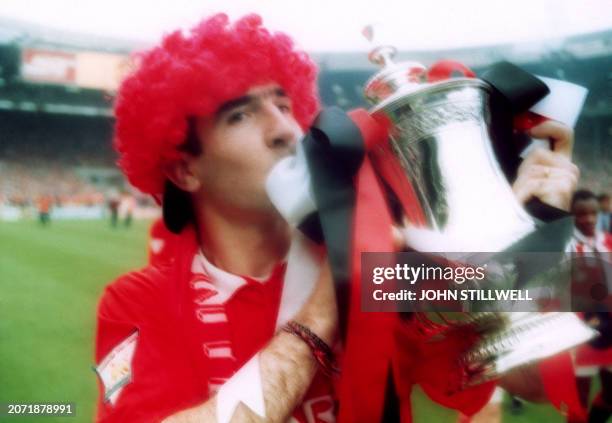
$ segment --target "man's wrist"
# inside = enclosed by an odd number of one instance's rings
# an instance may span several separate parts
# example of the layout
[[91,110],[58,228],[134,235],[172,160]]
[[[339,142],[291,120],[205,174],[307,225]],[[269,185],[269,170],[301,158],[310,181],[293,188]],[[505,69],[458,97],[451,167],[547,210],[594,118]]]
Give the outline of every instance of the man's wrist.
[[329,345],[332,345],[333,343],[335,332],[335,328],[330,319],[324,318],[313,319],[309,318],[298,318],[292,319],[297,323],[308,328],[312,332],[319,338]]
[[329,376],[339,373],[334,354],[330,346],[306,326],[294,321],[289,321],[282,329],[286,332],[295,336],[301,340],[307,345],[322,371]]

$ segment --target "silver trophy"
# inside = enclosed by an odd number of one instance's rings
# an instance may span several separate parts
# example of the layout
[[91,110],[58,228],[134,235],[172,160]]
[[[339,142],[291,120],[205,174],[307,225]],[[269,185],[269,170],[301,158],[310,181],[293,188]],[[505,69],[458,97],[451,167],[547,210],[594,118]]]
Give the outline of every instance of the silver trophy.
[[[425,228],[410,227],[405,231],[408,245],[421,252],[499,252],[535,230],[538,224],[517,201],[494,153],[489,133],[491,85],[477,78],[458,77],[431,83],[426,80],[426,67],[416,62],[394,63],[395,47],[382,46],[374,49],[368,58],[383,68],[366,83],[365,96],[372,105],[371,114],[391,122],[391,146],[416,192],[428,223]],[[493,379],[510,370],[556,354],[585,342],[598,335],[573,313],[545,313],[534,311],[521,313],[503,312],[463,313],[459,319],[454,313],[419,313],[418,320],[439,329],[441,334],[469,324],[481,335],[481,341],[457,360],[469,378],[465,384],[470,385]]]

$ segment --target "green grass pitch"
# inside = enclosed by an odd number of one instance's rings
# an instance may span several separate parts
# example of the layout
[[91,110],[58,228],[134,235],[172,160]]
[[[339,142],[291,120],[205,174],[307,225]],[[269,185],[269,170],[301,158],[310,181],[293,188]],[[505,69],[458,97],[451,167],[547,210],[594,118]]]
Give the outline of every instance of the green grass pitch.
[[122,273],[145,264],[148,222],[137,222],[130,228],[111,228],[107,221],[55,221],[43,228],[35,221],[0,222],[0,402],[75,402],[77,415],[73,418],[31,417],[0,417],[0,421],[32,422],[89,422],[93,420],[97,387],[92,366],[96,308],[98,299],[105,285]]
[[[42,227],[35,221],[0,222],[0,403],[37,402],[76,402],[76,417],[0,417],[1,422],[89,422],[93,420],[97,390],[94,371],[92,371],[96,305],[104,286],[120,274],[145,265],[148,221],[135,221],[131,228],[111,228],[107,221],[53,221],[49,227]],[[455,422],[457,417],[454,412],[432,404],[419,390],[415,390],[413,403],[416,423]],[[565,421],[551,407],[527,404],[522,415],[514,416],[505,411],[504,422],[560,422]]]

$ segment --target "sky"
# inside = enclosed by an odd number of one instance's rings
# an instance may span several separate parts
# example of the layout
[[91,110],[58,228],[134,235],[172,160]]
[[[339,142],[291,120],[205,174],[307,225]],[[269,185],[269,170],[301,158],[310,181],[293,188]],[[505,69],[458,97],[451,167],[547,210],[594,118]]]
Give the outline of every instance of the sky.
[[390,0],[367,1],[321,0],[81,0],[0,0],[0,17],[17,19],[75,32],[107,36],[148,43],[154,43],[165,33],[178,28],[188,29],[205,16],[222,11],[235,18],[251,12],[260,13],[267,27],[289,33],[303,49],[313,52],[366,51],[373,46],[360,34],[366,25],[375,25],[375,44],[390,43],[402,50],[433,50],[516,42],[529,42],[538,43],[571,35],[612,29],[612,0]]

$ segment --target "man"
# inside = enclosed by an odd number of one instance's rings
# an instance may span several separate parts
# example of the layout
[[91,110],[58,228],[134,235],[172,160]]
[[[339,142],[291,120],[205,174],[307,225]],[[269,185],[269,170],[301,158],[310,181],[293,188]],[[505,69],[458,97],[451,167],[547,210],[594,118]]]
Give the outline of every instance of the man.
[[136,208],[136,200],[134,196],[130,192],[126,190],[121,196],[118,208],[118,214],[123,218],[123,224],[125,228],[129,228],[131,225],[135,208]]
[[579,190],[574,194],[571,204],[571,211],[575,219],[575,228],[573,240],[574,244],[574,251],[578,253],[602,253],[612,251],[612,235],[598,227],[598,220],[601,201],[598,205],[598,199],[592,191],[584,190]]
[[[306,300],[293,305],[289,325],[278,331],[279,316],[288,312],[281,292],[290,280],[282,280],[290,241],[290,229],[271,204],[264,187],[266,176],[275,163],[293,152],[304,130],[310,125],[319,107],[316,91],[316,68],[305,53],[294,50],[291,40],[284,34],[273,34],[261,26],[260,17],[247,16],[230,25],[225,15],[216,15],[198,25],[187,36],[177,31],[167,36],[161,45],[140,56],[139,68],[121,85],[116,107],[116,146],[121,156],[119,163],[132,184],[143,191],[163,198],[164,218],[168,228],[178,233],[175,258],[170,266],[154,266],[123,276],[107,287],[99,306],[96,358],[101,394],[98,413],[99,422],[146,422],[261,421],[286,421],[290,416],[299,421],[333,422],[335,410],[330,378],[316,369],[330,371],[329,347],[334,344],[337,321],[334,293],[328,266],[323,263],[319,277]],[[539,152],[526,160],[514,187],[521,201],[536,196],[560,208],[567,204],[576,179],[576,169],[562,153]],[[561,151],[571,152],[571,130],[550,122],[534,129],[534,136],[550,137]]]
[[116,228],[118,221],[118,213],[120,201],[118,193],[114,189],[109,193],[107,203],[110,214],[110,224],[112,228]]
[[[575,229],[572,245],[572,251],[576,254],[574,280],[575,287],[585,285],[590,288],[591,296],[596,287],[603,287],[597,291],[608,293],[611,289],[609,253],[612,252],[612,236],[597,227],[599,206],[597,197],[589,190],[577,190],[572,198],[571,211],[575,219]],[[587,405],[592,376],[599,374],[601,385],[601,390],[591,405],[589,412],[589,422],[595,423],[604,422],[612,415],[612,349],[610,345],[612,338],[609,313],[604,311],[590,311],[583,314],[585,319],[599,328],[602,335],[589,345],[578,347],[576,355],[576,375],[583,402]],[[603,267],[607,264],[608,270]]]
[[47,226],[50,222],[50,213],[52,205],[52,199],[50,195],[43,195],[38,198],[37,204],[39,215],[39,221],[42,226]]
[[[285,258],[289,240],[287,227],[266,197],[263,180],[274,163],[291,152],[316,111],[315,67],[308,57],[294,50],[290,40],[282,34],[272,35],[260,26],[260,18],[251,15],[230,26],[225,16],[219,15],[201,23],[187,38],[177,32],[165,38],[163,45],[142,56],[139,70],[123,83],[117,103],[117,144],[122,166],[131,182],[146,193],[161,194],[166,186],[164,203],[166,223],[175,230],[184,223],[177,211],[184,202],[192,224],[182,230],[175,265],[152,267],[120,278],[107,288],[99,307],[96,359],[102,382],[99,421],[159,421],[173,414],[177,420],[192,417],[198,421],[214,421],[215,414],[228,412],[224,399],[235,395],[215,395],[221,385],[259,351],[238,391],[254,384],[252,377],[261,378],[266,418],[282,422],[292,414],[300,421],[334,414],[329,379],[320,378],[307,393],[316,372],[316,362],[307,343],[293,334],[281,332],[274,336]],[[326,276],[294,319],[328,344],[332,344],[335,322],[333,290]],[[257,414],[240,404],[234,414],[235,418],[254,418]],[[184,413],[175,414],[192,406],[200,406]]]

